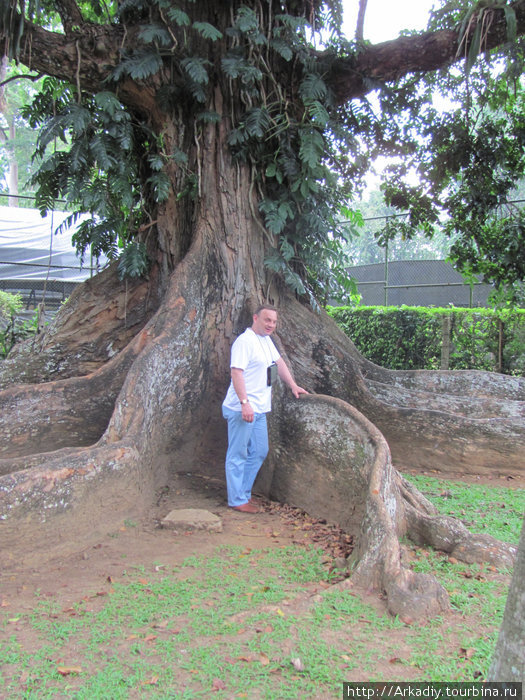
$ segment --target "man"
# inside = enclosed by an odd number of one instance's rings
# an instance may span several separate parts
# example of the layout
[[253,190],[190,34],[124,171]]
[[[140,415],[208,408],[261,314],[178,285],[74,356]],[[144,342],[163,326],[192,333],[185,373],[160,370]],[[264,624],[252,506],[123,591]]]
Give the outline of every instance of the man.
[[296,384],[289,370],[270,337],[277,325],[277,311],[272,305],[261,305],[254,314],[252,326],[244,331],[233,343],[231,351],[231,382],[223,404],[223,416],[228,422],[228,446],[225,468],[229,506],[238,511],[257,514],[258,509],[251,499],[251,490],[258,472],[268,452],[268,437],[266,415],[271,409],[271,396],[272,384],[277,375],[288,385],[296,398],[308,392]]

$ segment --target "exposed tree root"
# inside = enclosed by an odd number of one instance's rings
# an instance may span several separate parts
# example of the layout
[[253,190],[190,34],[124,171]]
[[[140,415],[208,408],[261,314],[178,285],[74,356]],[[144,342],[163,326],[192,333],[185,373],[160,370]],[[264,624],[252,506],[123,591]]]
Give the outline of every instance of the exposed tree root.
[[[168,481],[170,473],[208,467],[216,472],[224,457],[226,432],[219,409],[228,381],[229,349],[236,333],[250,323],[250,312],[262,295],[249,290],[263,289],[254,271],[261,269],[261,250],[248,249],[236,258],[244,243],[228,229],[224,244],[210,244],[216,238],[211,219],[203,225],[202,237],[172,275],[161,304],[153,315],[140,314],[133,338],[106,363],[80,348],[75,332],[66,345],[57,343],[62,357],[66,346],[78,348],[77,377],[70,361],[64,378],[33,385],[12,386],[1,392],[0,529],[4,557],[17,556],[28,546],[48,557],[56,548],[72,548],[149,506],[156,488]],[[417,541],[445,547],[458,558],[482,557],[499,565],[512,563],[513,549],[468,532],[450,519],[435,516],[429,503],[403,480],[391,465],[390,448],[401,464],[463,467],[471,461],[474,469],[500,461],[521,469],[522,426],[514,419],[520,406],[509,405],[498,414],[501,386],[482,402],[482,410],[472,419],[467,401],[452,393],[453,379],[444,379],[447,394],[434,401],[432,387],[441,383],[440,374],[407,375],[384,372],[366,362],[325,314],[314,314],[280,289],[272,292],[282,311],[278,342],[301,385],[318,394],[294,402],[277,391],[271,420],[272,452],[261,478],[262,489],[275,500],[286,501],[337,524],[356,537],[351,581],[386,593],[390,612],[415,618],[433,616],[446,606],[446,592],[430,577],[414,573],[403,566],[399,538],[407,533]],[[47,362],[52,355],[52,342],[42,339]],[[116,314],[105,341],[121,327]],[[484,374],[478,383],[487,395],[490,382]],[[513,382],[513,401],[517,401],[520,382]]]
[[320,393],[341,398],[355,406],[378,428],[387,440],[395,464],[407,468],[440,470],[446,472],[523,474],[524,465],[521,446],[525,441],[525,379],[484,372],[392,371],[377,366],[360,356],[353,345],[324,313],[313,315],[295,307],[291,316],[285,308],[286,334],[285,348],[292,359],[298,355],[297,368],[310,367],[314,358],[315,366],[307,384]]
[[316,516],[336,522],[347,531],[359,533],[349,565],[352,569],[351,583],[377,589],[387,594],[389,612],[413,619],[432,617],[448,607],[448,595],[433,577],[413,572],[403,566],[399,538],[406,534],[420,544],[428,544],[448,552],[465,561],[487,561],[499,566],[512,566],[516,548],[484,535],[472,535],[457,520],[435,515],[435,507],[392,468],[388,446],[379,431],[354,408],[344,402],[330,397],[309,395],[295,402],[283,398],[271,418],[276,445],[270,464],[261,480],[261,485],[271,498],[289,502]]

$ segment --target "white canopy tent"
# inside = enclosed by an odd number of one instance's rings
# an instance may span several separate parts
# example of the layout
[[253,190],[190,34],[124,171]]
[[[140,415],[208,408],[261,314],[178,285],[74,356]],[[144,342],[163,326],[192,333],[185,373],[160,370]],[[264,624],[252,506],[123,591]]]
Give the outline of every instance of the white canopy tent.
[[[53,211],[43,218],[38,210],[24,208],[0,206],[0,279],[5,280],[23,279],[28,280],[57,280],[73,282],[81,282],[92,274],[91,262],[88,258],[83,267],[71,241],[75,226],[55,235],[56,230],[70,214],[66,212]],[[82,219],[77,219],[77,226]]]
[[107,262],[106,258],[93,262],[87,253],[82,266],[72,241],[72,237],[79,223],[89,215],[79,218],[73,226],[57,234],[56,230],[70,214],[69,212],[50,211],[44,218],[37,209],[0,206],[0,290],[21,294],[27,309],[36,308],[37,304],[43,301],[48,305],[56,307],[70,294],[75,286],[91,276]]

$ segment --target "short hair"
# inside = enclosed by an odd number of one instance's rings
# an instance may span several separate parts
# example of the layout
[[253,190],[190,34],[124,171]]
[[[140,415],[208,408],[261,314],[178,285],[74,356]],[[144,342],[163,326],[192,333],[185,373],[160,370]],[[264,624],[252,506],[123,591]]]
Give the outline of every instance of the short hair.
[[254,315],[258,315],[264,310],[268,310],[278,312],[278,310],[274,305],[262,303],[258,306],[254,312]]

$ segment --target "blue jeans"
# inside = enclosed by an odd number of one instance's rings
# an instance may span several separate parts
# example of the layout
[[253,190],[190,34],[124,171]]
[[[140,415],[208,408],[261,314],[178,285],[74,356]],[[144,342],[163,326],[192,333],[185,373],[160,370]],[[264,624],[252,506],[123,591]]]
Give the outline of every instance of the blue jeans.
[[266,413],[255,413],[253,423],[243,421],[241,411],[233,411],[223,407],[223,417],[228,421],[228,445],[225,466],[228,501],[229,506],[236,506],[244,504],[250,500],[252,487],[258,472],[269,451]]

